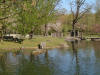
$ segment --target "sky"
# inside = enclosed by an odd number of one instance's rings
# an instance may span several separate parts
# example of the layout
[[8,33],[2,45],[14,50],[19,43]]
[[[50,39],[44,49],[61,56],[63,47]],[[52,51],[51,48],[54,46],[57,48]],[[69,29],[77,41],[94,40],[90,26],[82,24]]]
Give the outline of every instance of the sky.
[[[62,0],[62,4],[61,2],[62,8],[64,8],[68,11],[66,12],[70,12],[70,5],[69,5],[71,1],[72,0]],[[86,0],[87,3],[91,4],[95,4],[95,0]]]

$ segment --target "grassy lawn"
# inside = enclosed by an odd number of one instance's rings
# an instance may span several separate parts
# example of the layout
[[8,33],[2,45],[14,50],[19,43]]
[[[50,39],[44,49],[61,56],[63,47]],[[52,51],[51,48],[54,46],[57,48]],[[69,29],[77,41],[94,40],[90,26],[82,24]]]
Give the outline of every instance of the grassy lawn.
[[40,44],[42,42],[46,42],[47,46],[48,47],[52,47],[50,48],[55,47],[56,47],[60,45],[61,44],[66,44],[66,40],[65,42],[64,38],[59,38],[45,37],[34,37],[33,39],[29,40],[30,39],[25,39],[22,44],[17,43],[13,42],[10,42],[4,41],[0,43],[0,49],[7,48],[5,49],[14,48],[22,48],[20,47],[29,48],[34,48],[38,46],[38,44]]

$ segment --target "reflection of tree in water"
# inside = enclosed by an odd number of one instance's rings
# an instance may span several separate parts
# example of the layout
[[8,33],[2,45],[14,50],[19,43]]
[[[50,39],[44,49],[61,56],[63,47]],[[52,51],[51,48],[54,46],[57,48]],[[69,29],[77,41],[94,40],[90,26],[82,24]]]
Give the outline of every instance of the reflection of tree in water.
[[48,50],[46,50],[45,55],[45,59],[48,70],[48,75],[53,75],[54,71],[55,71],[53,67],[54,67],[54,65],[50,63],[52,63],[51,59],[50,61],[49,58]]
[[48,65],[49,63],[48,54],[48,50],[46,50],[45,54],[45,58],[47,62]]
[[[50,67],[49,69],[48,65],[45,65],[41,64],[41,60],[40,62],[41,58],[39,56],[35,57],[30,55],[26,55],[22,53],[19,54],[18,52],[18,56],[16,53],[4,53],[2,54],[1,52],[0,57],[0,75],[17,75],[15,74],[20,75],[34,75],[32,74],[37,75],[52,75],[50,72]],[[45,54],[44,58],[41,59],[44,60],[45,58],[46,61],[47,62],[43,64],[48,64],[49,63],[48,56],[48,50]],[[14,64],[9,61],[12,61],[8,59],[10,59],[14,60],[12,59],[17,60],[18,64],[14,65],[12,65]]]
[[6,70],[7,72],[7,66],[6,61],[7,57],[7,53],[0,53],[0,75],[2,75],[7,74]]
[[[33,67],[31,56],[25,55],[23,52],[21,55],[21,59],[20,57],[18,66],[17,70],[18,68],[17,75],[31,75],[31,73],[35,72],[31,70],[35,69],[34,68],[34,65]],[[29,59],[31,60],[28,60]]]
[[[50,67],[49,69],[48,65],[46,65],[48,62],[48,56],[48,52],[46,52],[44,57],[40,55],[36,56],[35,56],[31,54],[29,55],[28,59],[30,59],[29,62],[26,58],[25,60],[26,55],[23,54],[21,60],[19,61],[21,61],[19,65],[20,65],[19,68],[19,70],[17,74],[20,75],[34,75],[32,74],[37,75],[51,75],[50,71]],[[43,60],[46,60],[47,62],[47,63],[41,63],[46,61]],[[42,58],[41,59],[41,57],[42,57]],[[41,62],[41,60],[42,60],[42,61]]]
[[100,41],[94,41],[90,44],[94,45],[92,47],[94,48],[95,52],[97,58],[100,58]]
[[80,75],[80,68],[78,56],[78,52],[76,48],[76,43],[77,42],[73,41],[70,43],[72,44],[72,48],[73,52],[76,62],[76,71],[75,75]]

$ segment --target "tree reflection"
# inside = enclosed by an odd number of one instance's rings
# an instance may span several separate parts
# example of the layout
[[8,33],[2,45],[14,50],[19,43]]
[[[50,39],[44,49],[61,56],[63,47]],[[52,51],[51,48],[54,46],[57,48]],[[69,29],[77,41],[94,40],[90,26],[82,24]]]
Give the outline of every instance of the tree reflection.
[[80,68],[78,55],[78,50],[76,48],[76,44],[79,42],[75,41],[73,41],[71,42],[72,46],[73,54],[74,56],[73,57],[75,58],[76,64],[76,71],[75,75],[80,75]]
[[45,58],[47,62],[48,63],[49,63],[48,56],[48,50],[46,50],[45,54]]
[[7,73],[7,65],[8,67],[7,62],[7,53],[0,53],[0,75],[4,75],[5,74],[6,75]]

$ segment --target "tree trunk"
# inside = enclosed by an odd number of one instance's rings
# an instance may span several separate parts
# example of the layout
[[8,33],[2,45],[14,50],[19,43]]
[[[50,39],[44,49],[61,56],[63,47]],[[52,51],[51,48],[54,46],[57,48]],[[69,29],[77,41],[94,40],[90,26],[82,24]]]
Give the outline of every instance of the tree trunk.
[[83,31],[81,31],[81,39],[83,39]]
[[32,30],[29,34],[29,39],[32,39],[33,37],[33,32]]
[[32,39],[33,38],[33,34],[29,34],[29,39]]
[[44,36],[48,36],[47,24],[45,24],[45,29]]
[[75,39],[75,23],[73,22],[72,26],[73,36]]
[[2,43],[3,39],[3,30],[1,30],[1,38],[0,40]]

